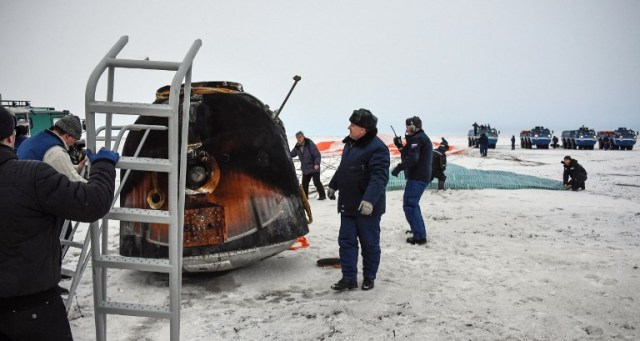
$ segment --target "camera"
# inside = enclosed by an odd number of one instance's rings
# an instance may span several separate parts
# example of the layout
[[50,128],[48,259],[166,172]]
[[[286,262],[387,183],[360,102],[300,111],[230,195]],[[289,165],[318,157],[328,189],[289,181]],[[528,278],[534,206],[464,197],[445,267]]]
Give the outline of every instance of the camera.
[[83,161],[84,160],[86,156],[86,152],[85,148],[87,143],[83,140],[79,140],[74,143],[74,145],[70,147],[69,153],[70,157],[73,164],[76,165]]

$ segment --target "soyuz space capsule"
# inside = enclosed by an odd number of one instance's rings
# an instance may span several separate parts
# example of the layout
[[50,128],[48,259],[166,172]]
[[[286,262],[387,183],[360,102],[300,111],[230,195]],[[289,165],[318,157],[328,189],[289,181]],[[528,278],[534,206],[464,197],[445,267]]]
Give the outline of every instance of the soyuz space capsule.
[[[183,270],[194,272],[222,271],[244,266],[286,250],[300,237],[308,233],[304,204],[282,122],[268,107],[255,97],[243,91],[242,84],[231,82],[192,82],[191,102],[189,113],[186,183],[183,235]],[[168,258],[168,225],[122,221],[120,227],[120,255],[150,258]],[[120,207],[167,210],[167,186],[178,186],[168,182],[166,173],[146,171],[132,171],[121,192]],[[151,131],[139,153],[140,157],[167,158],[167,131]],[[127,137],[122,152],[123,156],[132,156],[141,143],[144,131],[131,131]],[[167,118],[139,117],[135,124],[167,125]],[[157,90],[155,103],[166,103],[169,97],[169,85]]]

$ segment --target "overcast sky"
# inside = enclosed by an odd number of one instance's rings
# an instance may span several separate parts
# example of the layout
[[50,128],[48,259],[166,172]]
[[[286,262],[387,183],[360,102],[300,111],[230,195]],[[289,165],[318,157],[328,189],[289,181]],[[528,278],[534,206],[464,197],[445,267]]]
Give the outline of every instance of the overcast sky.
[[[308,1],[215,1],[211,0],[163,1],[0,0],[0,91],[3,99],[30,100],[33,105],[67,109],[83,118],[85,87],[91,71],[122,35],[129,35],[129,42],[119,56],[123,58],[181,61],[196,38],[204,42],[194,62],[193,81],[239,81],[249,93],[277,109],[292,85],[294,74],[302,77],[281,115],[289,136],[302,129],[308,136],[347,135],[348,116],[355,108],[369,108],[379,119],[379,130],[391,133],[390,125],[402,132],[405,117],[417,115],[423,119],[425,129],[429,135],[465,135],[473,122],[488,123],[501,130],[503,138],[539,124],[557,132],[585,125],[601,131],[623,126],[640,130],[640,0],[432,1],[424,0]],[[157,88],[170,83],[172,76],[169,72],[124,70],[116,72],[116,100],[152,102]]]

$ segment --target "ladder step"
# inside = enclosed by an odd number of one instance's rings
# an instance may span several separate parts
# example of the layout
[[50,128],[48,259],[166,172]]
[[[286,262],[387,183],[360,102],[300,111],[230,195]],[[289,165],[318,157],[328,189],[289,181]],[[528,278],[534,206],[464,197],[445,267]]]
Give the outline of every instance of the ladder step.
[[167,104],[129,103],[131,102],[115,102],[98,101],[94,102],[89,102],[87,105],[89,112],[106,113],[111,113],[161,117],[171,117],[175,114],[173,108]]
[[75,242],[70,240],[61,239],[60,241],[61,245],[65,245],[71,247],[73,247],[81,249],[84,247],[84,244],[79,242]]
[[126,59],[108,58],[106,61],[108,66],[118,67],[123,68],[129,68],[144,69],[157,70],[176,71],[180,68],[180,63],[176,62],[159,61],[139,60]]
[[114,314],[134,316],[144,317],[159,318],[171,319],[172,314],[171,313],[168,306],[141,304],[137,304],[107,301],[109,302],[103,302],[95,309],[97,314]]
[[172,267],[168,259],[155,259],[147,258],[127,257],[116,255],[103,255],[93,261],[94,267],[98,267],[115,268],[133,270],[152,272],[171,273]]
[[61,268],[61,274],[64,275],[68,276],[73,278],[74,277],[76,273],[75,271],[63,268]]
[[113,220],[118,220],[134,222],[169,224],[173,221],[168,211],[147,209],[130,208],[116,207],[112,207],[112,210],[104,217]]
[[152,158],[140,157],[124,157],[120,157],[118,162],[117,167],[123,169],[128,169],[144,171],[167,172],[168,174],[172,169],[172,163],[167,159]]

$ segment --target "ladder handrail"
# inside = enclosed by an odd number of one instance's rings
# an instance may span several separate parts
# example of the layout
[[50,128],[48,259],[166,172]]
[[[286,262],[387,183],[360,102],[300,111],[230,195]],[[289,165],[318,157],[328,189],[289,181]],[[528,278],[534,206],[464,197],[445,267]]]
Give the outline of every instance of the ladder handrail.
[[[200,39],[195,40],[181,63],[162,62],[150,63],[125,59],[115,59],[129,39],[123,35],[96,67],[88,80],[85,97],[87,132],[87,146],[95,150],[99,132],[105,131],[105,146],[110,149],[114,130],[119,130],[115,142],[115,148],[119,148],[123,134],[130,128],[136,126],[146,128],[145,136],[151,130],[159,129],[155,126],[132,125],[116,127],[112,125],[112,119],[114,114],[137,114],[141,116],[167,117],[168,154],[166,159],[154,159],[162,162],[153,166],[154,171],[167,172],[168,184],[179,184],[167,187],[167,210],[158,212],[144,209],[125,209],[113,207],[108,215],[102,219],[102,226],[108,227],[109,219],[115,220],[144,219],[152,218],[168,225],[169,231],[169,256],[168,265],[143,266],[135,260],[108,256],[109,249],[107,228],[100,229],[99,223],[95,222],[90,224],[93,263],[94,303],[96,326],[96,339],[106,340],[106,314],[149,314],[170,319],[170,340],[180,340],[180,305],[181,299],[183,231],[186,172],[186,158],[188,135],[192,67],[194,58],[202,44]],[[169,311],[161,311],[156,306],[121,304],[107,300],[107,268],[119,268],[147,271],[164,267],[169,273]],[[113,95],[115,68],[164,69],[176,71],[171,83],[168,104],[119,103],[114,101]],[[95,102],[95,95],[98,82],[104,71],[108,71],[106,102]],[[138,160],[139,149],[134,156],[123,159],[115,166],[128,171],[133,167],[140,167],[140,163],[144,158]],[[106,118],[106,126],[96,129],[96,113],[104,113]],[[184,96],[182,117],[179,117],[180,109],[180,91],[184,80]],[[178,130],[181,119],[183,123],[180,133]],[[114,196],[114,205],[118,200]]]

